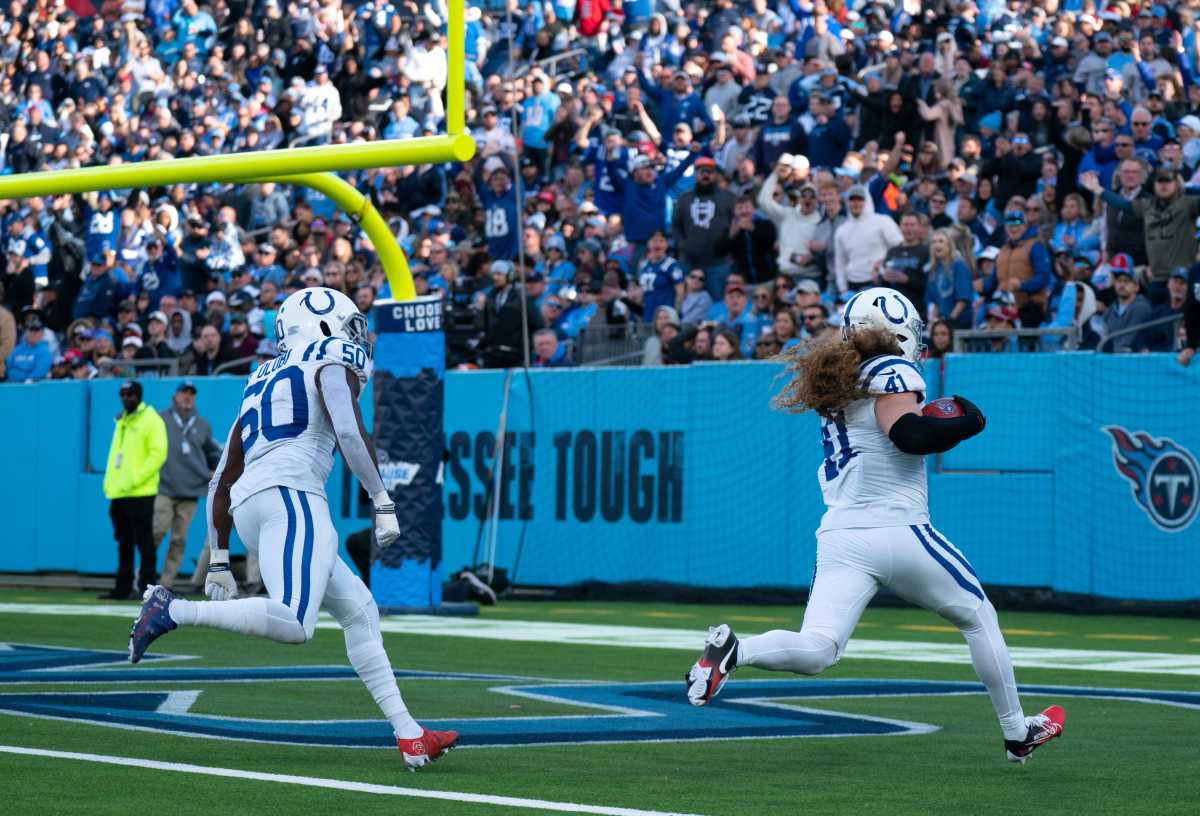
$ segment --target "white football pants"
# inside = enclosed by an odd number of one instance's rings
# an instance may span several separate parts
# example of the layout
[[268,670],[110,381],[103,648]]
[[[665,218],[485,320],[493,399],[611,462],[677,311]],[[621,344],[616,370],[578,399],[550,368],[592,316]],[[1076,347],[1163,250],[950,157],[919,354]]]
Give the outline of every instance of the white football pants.
[[313,637],[319,609],[323,606],[336,618],[343,629],[349,660],[400,738],[417,738],[422,732],[409,713],[400,694],[381,637],[379,611],[369,590],[338,555],[338,539],[324,496],[283,487],[273,487],[254,494],[232,512],[237,531],[248,550],[258,555],[261,577],[270,598],[252,598],[204,602],[172,601],[170,614],[178,624],[205,626],[264,637],[284,643],[303,643]]
[[247,548],[257,555],[263,584],[271,598],[289,609],[303,629],[305,639],[312,639],[319,610],[324,601],[335,616],[340,618],[337,607],[362,604],[371,600],[370,592],[338,556],[338,538],[329,513],[327,501],[323,496],[283,487],[276,487],[257,492],[233,510],[234,521],[239,535]]
[[940,615],[954,625],[965,635],[975,671],[987,689],[1003,729],[1008,739],[1023,739],[1027,732],[1015,682],[1011,660],[995,612],[966,557],[930,524],[899,527],[830,530],[818,534],[816,570],[800,633],[778,630],[740,640],[738,663],[765,669],[815,675],[838,662],[864,609],[881,587],[887,587],[904,599]]

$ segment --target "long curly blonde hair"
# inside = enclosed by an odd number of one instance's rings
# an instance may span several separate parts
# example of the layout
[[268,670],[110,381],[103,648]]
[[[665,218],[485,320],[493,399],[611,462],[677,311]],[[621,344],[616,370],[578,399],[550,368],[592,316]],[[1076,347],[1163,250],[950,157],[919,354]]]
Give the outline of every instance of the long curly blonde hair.
[[776,358],[788,363],[785,373],[791,375],[791,379],[773,401],[775,408],[798,413],[811,410],[826,418],[830,418],[864,395],[860,382],[860,365],[865,360],[885,354],[901,355],[902,353],[894,334],[886,330],[870,329],[856,329],[845,342],[838,334],[816,343],[795,346]]

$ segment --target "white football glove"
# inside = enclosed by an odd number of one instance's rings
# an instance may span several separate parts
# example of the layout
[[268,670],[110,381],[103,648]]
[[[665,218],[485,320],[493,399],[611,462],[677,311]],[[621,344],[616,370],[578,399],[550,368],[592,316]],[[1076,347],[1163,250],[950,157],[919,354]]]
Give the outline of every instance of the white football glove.
[[207,573],[205,584],[205,594],[210,600],[217,601],[236,599],[238,595],[237,585],[229,566],[229,555],[228,550],[213,549],[210,553],[210,563]]
[[377,546],[382,549],[387,547],[400,537],[400,531],[395,512],[395,505],[386,491],[381,491],[371,498],[374,506],[375,531]]

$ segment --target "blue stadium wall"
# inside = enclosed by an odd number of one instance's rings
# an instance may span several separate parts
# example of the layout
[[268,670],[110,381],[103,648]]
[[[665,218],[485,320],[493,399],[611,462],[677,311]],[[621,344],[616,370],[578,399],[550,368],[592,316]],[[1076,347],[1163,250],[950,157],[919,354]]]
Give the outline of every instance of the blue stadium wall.
[[[687,368],[555,370],[513,374],[500,494],[498,564],[511,567],[524,532],[518,579],[526,584],[567,585],[585,581],[665,581],[697,586],[806,587],[813,571],[815,531],[823,508],[815,474],[823,458],[816,418],[771,412],[768,401],[780,385],[778,365],[747,363],[700,365]],[[1182,370],[1170,356],[964,355],[925,369],[931,395],[968,394],[989,415],[987,432],[929,464],[933,521],[969,556],[983,582],[1137,600],[1200,599],[1200,473],[1200,366]],[[100,484],[120,386],[118,381],[0,386],[0,427],[7,429],[0,511],[5,521],[0,572],[68,571],[110,573],[116,554]],[[470,562],[476,546],[504,381],[504,372],[451,373],[446,376],[445,565],[449,572]],[[234,377],[200,381],[198,408],[222,438],[233,419],[243,385]],[[332,511],[342,537],[369,524],[355,484],[339,461],[329,486]],[[146,399],[157,408],[168,404],[176,380],[146,381]],[[202,543],[202,513],[193,525],[184,572]],[[1113,427],[1127,431],[1125,448],[1114,443]]]

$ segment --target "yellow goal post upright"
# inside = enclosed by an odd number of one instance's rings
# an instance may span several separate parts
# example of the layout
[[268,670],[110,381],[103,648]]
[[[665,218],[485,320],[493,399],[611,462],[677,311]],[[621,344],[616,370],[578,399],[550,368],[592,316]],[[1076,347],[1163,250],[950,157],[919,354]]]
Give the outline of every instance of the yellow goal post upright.
[[0,200],[199,183],[247,184],[268,181],[306,186],[326,194],[362,228],[375,246],[395,300],[411,300],[416,296],[405,256],[370,199],[335,174],[339,172],[405,165],[468,161],[475,153],[475,143],[465,129],[465,43],[464,0],[448,0],[446,115],[446,134],[425,137],[163,160],[14,175],[0,177]]

